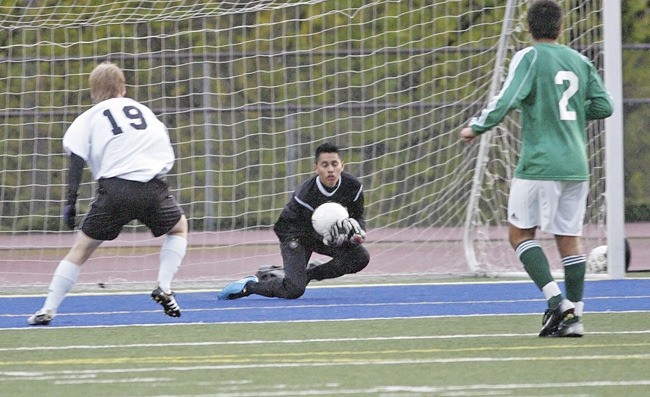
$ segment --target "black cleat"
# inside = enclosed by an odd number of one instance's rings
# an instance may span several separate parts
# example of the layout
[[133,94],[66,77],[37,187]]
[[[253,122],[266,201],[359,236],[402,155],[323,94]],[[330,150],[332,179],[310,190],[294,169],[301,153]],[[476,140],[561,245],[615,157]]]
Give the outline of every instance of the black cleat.
[[543,326],[539,334],[540,337],[545,337],[554,336],[561,322],[571,320],[574,316],[574,308],[572,307],[562,312],[561,305],[555,309],[547,309],[544,314],[542,322]]
[[165,314],[171,317],[180,317],[181,315],[180,308],[175,300],[173,293],[167,294],[159,287],[152,291],[151,296],[152,299],[162,305],[164,310]]
[[563,320],[559,325],[557,329],[552,336],[556,337],[582,337],[584,334],[584,328],[580,317],[576,316],[573,316],[569,319]]

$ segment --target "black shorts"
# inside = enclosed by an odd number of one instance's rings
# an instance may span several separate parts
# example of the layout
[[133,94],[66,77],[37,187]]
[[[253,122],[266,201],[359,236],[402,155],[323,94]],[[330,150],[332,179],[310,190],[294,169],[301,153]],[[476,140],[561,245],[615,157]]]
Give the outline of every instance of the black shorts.
[[137,220],[147,226],[156,238],[170,231],[183,215],[183,211],[169,191],[169,184],[157,178],[145,183],[115,178],[99,179],[95,198],[88,213],[81,222],[80,228],[88,236],[97,240],[113,240],[119,235],[123,227],[133,220]]

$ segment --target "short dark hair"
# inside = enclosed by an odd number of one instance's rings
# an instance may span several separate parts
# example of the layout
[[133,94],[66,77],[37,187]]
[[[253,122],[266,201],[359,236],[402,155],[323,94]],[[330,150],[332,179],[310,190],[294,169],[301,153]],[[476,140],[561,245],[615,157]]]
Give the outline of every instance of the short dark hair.
[[560,34],[562,23],[563,13],[559,4],[554,0],[536,0],[529,8],[527,15],[527,20],[532,37],[536,40],[545,39],[556,40]]
[[318,163],[320,155],[323,153],[339,153],[339,148],[335,145],[328,142],[326,142],[317,147],[315,151],[315,162]]

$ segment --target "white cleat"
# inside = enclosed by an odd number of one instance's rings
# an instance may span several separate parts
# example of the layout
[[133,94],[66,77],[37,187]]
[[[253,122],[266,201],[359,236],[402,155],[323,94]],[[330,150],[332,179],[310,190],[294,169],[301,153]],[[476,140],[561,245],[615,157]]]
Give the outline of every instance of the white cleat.
[[28,318],[27,322],[31,325],[48,325],[54,317],[54,313],[52,311],[46,310],[41,309],[34,314]]

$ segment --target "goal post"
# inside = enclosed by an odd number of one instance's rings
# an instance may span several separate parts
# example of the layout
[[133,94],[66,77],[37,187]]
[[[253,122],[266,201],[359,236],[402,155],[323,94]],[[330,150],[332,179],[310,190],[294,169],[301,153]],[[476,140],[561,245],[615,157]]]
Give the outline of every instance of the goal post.
[[[168,127],[177,159],[167,180],[189,219],[190,227],[188,254],[176,278],[176,285],[220,287],[223,282],[251,274],[261,265],[282,264],[272,226],[297,184],[312,175],[313,151],[326,140],[340,146],[346,169],[363,182],[366,200],[367,246],[372,258],[369,266],[357,275],[342,278],[337,282],[476,276],[501,276],[522,270],[507,240],[505,212],[508,184],[520,149],[518,116],[515,112],[485,138],[485,146],[460,144],[459,131],[485,105],[501,83],[511,56],[529,43],[524,20],[528,0],[399,1],[393,0],[275,0],[251,2],[198,0],[188,3],[153,0],[143,2],[86,0],[39,3],[11,1],[0,6],[0,83],[5,89],[0,98],[0,241],[4,253],[0,259],[0,288],[43,288],[74,238],[61,221],[67,164],[60,140],[73,119],[91,106],[87,83],[89,72],[101,61],[115,62],[126,72],[127,95],[150,106]],[[103,244],[82,270],[78,288],[149,286],[156,279],[160,242],[137,222],[127,225],[118,239]],[[567,15],[562,40],[603,67],[603,1],[560,1]],[[585,238],[587,250],[606,241],[604,122],[593,122],[588,129],[590,161],[593,169]],[[78,214],[83,217],[93,199],[95,184],[86,170],[79,195]],[[551,245],[548,251],[557,271],[559,264]]]
[[[481,198],[481,193],[484,180],[485,171],[488,160],[488,148],[491,143],[492,135],[492,131],[488,131],[479,139],[479,147],[476,164],[474,171],[471,192],[468,205],[463,237],[464,239],[465,255],[469,269],[475,273],[481,272],[481,264],[476,256],[474,229],[476,216],[479,215],[481,210],[478,205],[478,202]],[[495,97],[500,89],[509,41],[509,37],[511,33],[516,0],[508,0],[504,11],[503,22],[499,39],[496,50],[494,65],[489,92],[489,98]]]
[[624,127],[623,123],[622,60],[621,5],[616,2],[603,2],[603,14],[607,16],[608,23],[603,24],[604,36],[603,45],[604,49],[605,85],[613,99],[615,113],[604,122],[607,131],[605,145],[606,149],[607,205],[606,213],[607,219],[608,273],[614,279],[624,278],[626,266],[625,262],[624,193],[624,177],[623,166],[624,152],[623,141]]

